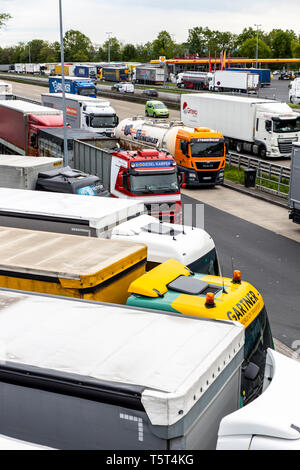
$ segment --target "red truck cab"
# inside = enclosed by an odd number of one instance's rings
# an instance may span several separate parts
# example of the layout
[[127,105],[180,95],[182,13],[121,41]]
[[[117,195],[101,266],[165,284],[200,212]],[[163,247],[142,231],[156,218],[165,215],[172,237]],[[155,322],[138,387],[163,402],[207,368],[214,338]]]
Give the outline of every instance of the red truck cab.
[[112,154],[111,182],[110,189],[111,195],[115,197],[123,197],[140,199],[145,204],[148,213],[157,217],[163,220],[167,220],[173,223],[181,221],[181,206],[180,179],[177,168],[177,164],[172,156],[166,152],[152,149],[145,149],[136,151],[127,151],[121,150]]

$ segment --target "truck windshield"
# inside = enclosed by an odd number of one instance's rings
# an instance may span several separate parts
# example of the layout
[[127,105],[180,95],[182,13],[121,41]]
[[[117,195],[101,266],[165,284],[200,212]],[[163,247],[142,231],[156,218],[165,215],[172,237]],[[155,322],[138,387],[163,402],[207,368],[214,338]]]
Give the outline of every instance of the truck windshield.
[[103,127],[110,128],[114,128],[117,124],[117,119],[116,115],[110,115],[106,116],[100,115],[96,115],[90,119],[90,127],[95,128],[105,128]]
[[190,264],[188,266],[191,271],[195,273],[199,273],[213,275],[219,275],[219,265],[218,263],[216,249],[213,249],[208,253]]
[[262,390],[264,374],[266,355],[268,348],[274,349],[273,340],[268,318],[266,309],[264,306],[262,310],[259,314],[246,329],[245,334],[245,341],[244,358],[245,356],[244,366],[247,366],[251,362],[255,363],[260,369],[257,379],[253,380],[249,380],[242,376],[242,382],[243,400],[245,404],[257,396]]
[[225,148],[224,147],[224,142],[191,142],[190,146],[191,148],[191,156],[194,157],[223,157]]
[[276,133],[282,133],[295,132],[300,131],[300,118],[296,118],[298,119],[294,119],[282,120],[283,119],[277,120],[273,120],[273,131]]
[[96,91],[94,87],[85,87],[83,88],[79,88],[79,95],[84,96],[94,96],[96,95]]
[[131,175],[130,179],[131,185],[131,191],[134,193],[144,193],[149,194],[153,193],[157,194],[162,193],[171,193],[179,191],[179,186],[178,182],[177,173],[176,172],[167,174],[137,175]]

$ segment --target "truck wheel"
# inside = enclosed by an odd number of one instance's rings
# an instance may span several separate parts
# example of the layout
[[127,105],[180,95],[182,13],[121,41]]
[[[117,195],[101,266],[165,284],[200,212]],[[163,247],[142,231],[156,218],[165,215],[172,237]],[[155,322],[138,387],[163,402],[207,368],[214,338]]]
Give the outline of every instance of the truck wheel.
[[266,150],[265,146],[261,145],[259,148],[259,154],[261,158],[265,158],[266,156]]
[[236,151],[239,153],[241,153],[243,149],[243,146],[242,142],[237,142],[236,145]]

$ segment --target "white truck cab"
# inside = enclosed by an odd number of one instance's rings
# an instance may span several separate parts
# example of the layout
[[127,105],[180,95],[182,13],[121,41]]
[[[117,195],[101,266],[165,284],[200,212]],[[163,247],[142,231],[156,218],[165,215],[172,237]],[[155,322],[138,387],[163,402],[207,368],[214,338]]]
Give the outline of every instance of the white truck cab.
[[295,104],[300,104],[300,77],[295,79],[289,84],[289,99],[290,103]]
[[127,221],[113,228],[112,232],[111,239],[116,240],[123,240],[142,243],[146,244],[148,248],[148,270],[171,258],[176,260],[187,266],[194,272],[201,272],[214,275],[219,275],[220,273],[216,250],[214,241],[207,232],[199,228],[159,222],[157,218],[145,214]]
[[[66,93],[65,99],[66,101],[66,107],[67,121],[70,127],[74,128],[87,130],[94,133],[102,133],[109,137],[113,137],[115,134],[115,128],[118,124],[119,120],[115,110],[111,105],[109,101],[101,99]],[[56,109],[63,110],[63,98],[62,93],[45,93],[41,95],[43,105]]]
[[300,385],[300,363],[268,348],[263,389],[263,394],[241,409],[223,418],[220,424],[218,436],[217,450],[300,450],[300,410],[298,393]]

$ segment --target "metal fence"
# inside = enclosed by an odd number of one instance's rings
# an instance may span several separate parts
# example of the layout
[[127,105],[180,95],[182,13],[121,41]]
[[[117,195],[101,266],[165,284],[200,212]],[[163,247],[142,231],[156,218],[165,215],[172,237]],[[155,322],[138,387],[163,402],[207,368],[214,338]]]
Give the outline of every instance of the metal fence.
[[256,183],[256,188],[279,196],[284,198],[288,198],[288,194],[290,182],[291,171],[289,167],[276,164],[276,163],[269,162],[249,156],[242,155],[234,153],[229,153],[226,157],[226,161],[230,169],[233,166],[238,168],[240,170],[244,168],[255,168],[257,172]]

